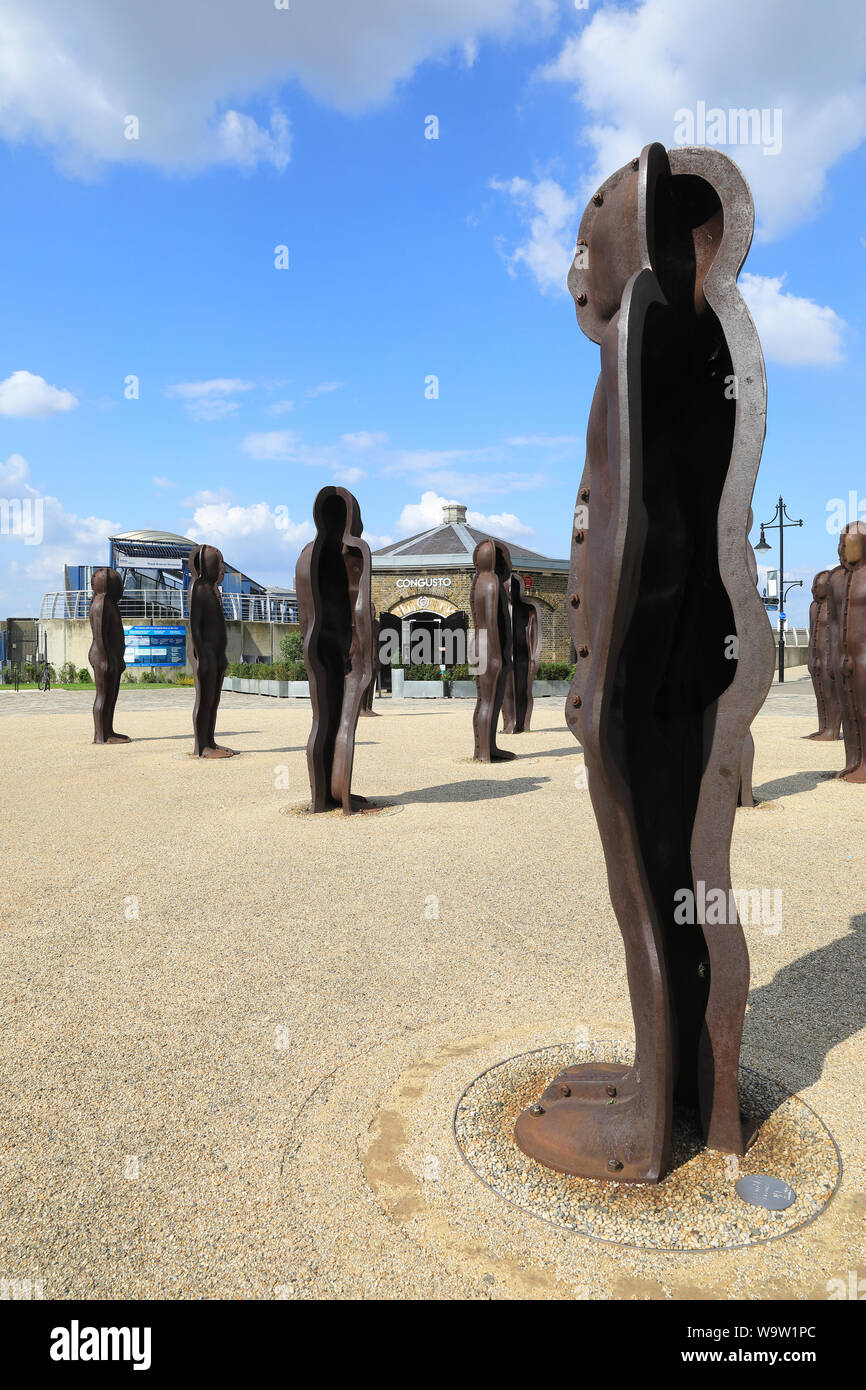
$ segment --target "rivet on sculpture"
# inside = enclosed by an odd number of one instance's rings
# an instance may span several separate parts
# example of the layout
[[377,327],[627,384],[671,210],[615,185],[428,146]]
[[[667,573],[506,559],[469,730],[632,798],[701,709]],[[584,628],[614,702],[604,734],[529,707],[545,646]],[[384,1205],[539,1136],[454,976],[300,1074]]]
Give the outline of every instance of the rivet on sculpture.
[[308,671],[313,720],[307,750],[313,812],[323,812],[340,806],[346,815],[366,805],[365,799],[351,794],[351,785],[356,727],[364,698],[372,679],[371,555],[368,545],[360,538],[363,527],[358,500],[345,489],[328,485],[319,492],[313,505],[316,538],[302,550],[295,569],[299,619],[304,641],[304,657]]
[[483,762],[511,760],[516,756],[514,752],[497,747],[496,732],[508,676],[512,666],[512,634],[509,595],[511,576],[511,558],[507,547],[487,538],[477,544],[473,556],[475,569],[470,592],[470,606],[474,631],[477,674],[476,680],[477,696],[473,719],[474,743],[474,759]]
[[834,615],[838,625],[838,677],[840,690],[845,757],[845,766],[839,777],[847,782],[866,783],[866,522],[856,521],[847,525],[840,534],[838,550],[842,573],[832,572],[830,590],[834,600]]
[[533,685],[540,663],[542,639],[541,603],[526,596],[524,581],[519,575],[512,574],[510,584],[510,608],[513,644],[512,666],[507,675],[502,707],[503,733],[520,733],[530,731],[533,702]]
[[381,624],[376,615],[375,605],[371,603],[371,632],[370,636],[371,646],[371,679],[363,699],[360,713],[361,717],[379,717],[377,713],[373,708],[373,701],[380,669],[379,648]]
[[118,571],[108,568],[99,568],[94,571],[91,582],[93,593],[89,616],[93,639],[88,655],[89,662],[93,670],[96,690],[93,711],[95,744],[124,744],[130,742],[130,738],[114,731],[113,722],[122,673],[125,669],[125,636],[118,604],[123,595],[123,580]]
[[597,1179],[657,1182],[669,1166],[674,1101],[698,1112],[707,1147],[742,1155],[752,1137],[739,1109],[738,1064],[749,980],[748,952],[731,892],[729,857],[744,739],[769,687],[767,652],[773,638],[746,559],[748,513],[765,434],[766,376],[757,333],[735,282],[754,228],[751,196],[739,169],[717,149],[650,146],[602,186],[583,215],[570,282],[581,330],[601,347],[601,372],[589,415],[586,464],[577,497],[588,518],[571,538],[570,617],[578,664],[567,705],[567,722],[583,746],[588,786],[602,841],[613,908],[622,934],[635,1030],[635,1065],[589,1064],[567,1068],[518,1119],[515,1138],[525,1152],[554,1169]]
[[[815,575],[812,585],[812,599],[809,612],[809,638],[807,662],[816,700],[818,716],[818,730],[805,737],[817,741],[835,741],[840,737],[842,715],[840,697],[841,675],[838,682],[832,659],[829,597],[831,570],[825,569]],[[832,646],[839,650],[839,634],[835,633]]]
[[202,758],[222,759],[234,756],[234,750],[218,745],[215,740],[215,726],[227,662],[227,628],[219,586],[226,572],[222,554],[215,546],[199,545],[190,554],[190,571],[194,578],[189,599],[190,658],[195,681],[195,701],[193,715],[194,739],[194,755]]

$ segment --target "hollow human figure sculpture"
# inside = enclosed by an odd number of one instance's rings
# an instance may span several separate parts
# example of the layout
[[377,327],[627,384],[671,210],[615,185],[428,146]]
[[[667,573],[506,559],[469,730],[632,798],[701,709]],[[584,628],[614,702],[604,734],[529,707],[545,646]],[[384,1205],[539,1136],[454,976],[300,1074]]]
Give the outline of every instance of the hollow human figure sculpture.
[[846,759],[845,766],[839,777],[847,782],[866,783],[866,522],[855,521],[848,524],[839,535],[839,556],[844,576],[844,601],[836,607],[841,614],[839,672],[843,728]]
[[372,675],[363,699],[360,715],[368,717],[379,717],[377,712],[373,708],[373,701],[380,669],[379,649],[381,624],[376,615],[376,606],[371,603],[371,663]]
[[840,735],[842,714],[836,675],[831,664],[829,594],[831,571],[824,569],[815,575],[812,585],[812,599],[809,612],[809,639],[807,663],[815,694],[818,716],[818,730],[804,737],[816,741],[836,741]]
[[473,557],[475,569],[470,592],[470,606],[474,630],[477,665],[477,698],[473,716],[474,760],[484,762],[512,760],[515,752],[497,747],[496,732],[507,680],[512,664],[512,635],[507,586],[511,578],[511,560],[507,547],[486,538],[476,545]]
[[224,558],[218,548],[200,544],[191,551],[189,563],[193,581],[189,598],[190,659],[195,683],[195,701],[193,715],[194,741],[194,755],[201,758],[222,759],[234,756],[234,750],[218,745],[215,739],[215,726],[227,662],[227,628],[219,586],[225,574]]
[[[769,687],[767,655],[773,637],[748,567],[746,549],[748,511],[764,438],[766,382],[758,336],[735,281],[751,240],[754,210],[746,182],[734,163],[716,149],[651,146],[602,185],[584,213],[569,281],[581,329],[601,347],[601,372],[589,415],[586,464],[577,495],[589,519],[572,537],[569,611],[578,664],[567,704],[567,723],[583,745],[588,786],[605,854],[611,900],[622,933],[636,1038],[634,1065],[587,1063],[566,1068],[518,1119],[514,1136],[524,1152],[558,1171],[618,1181],[658,1181],[669,1165],[674,1100],[698,1110],[707,1147],[742,1155],[751,1137],[739,1110],[738,1063],[749,978],[748,953],[731,892],[729,856],[744,739]],[[737,635],[737,659],[726,654],[731,633]]]
[[312,508],[317,537],[303,549],[296,565],[296,584],[300,625],[304,640],[304,657],[308,671],[313,720],[307,747],[308,769],[312,794],[311,811],[319,813],[341,806],[344,814],[350,814],[367,804],[364,798],[352,795],[351,786],[356,726],[373,673],[372,642],[371,561],[369,546],[360,538],[363,527],[358,500],[344,488],[328,486],[319,491]]
[[512,666],[507,675],[502,707],[503,732],[509,734],[530,731],[533,702],[533,684],[540,664],[542,635],[541,620],[541,606],[538,600],[527,597],[523,578],[512,573],[510,584],[510,611],[512,628],[513,654]]
[[118,571],[107,567],[95,569],[91,582],[93,593],[89,616],[93,639],[88,655],[89,662],[93,670],[96,693],[93,706],[94,744],[125,744],[132,740],[114,730],[113,721],[122,673],[125,669],[124,653],[125,637],[118,603],[123,595],[123,580]]

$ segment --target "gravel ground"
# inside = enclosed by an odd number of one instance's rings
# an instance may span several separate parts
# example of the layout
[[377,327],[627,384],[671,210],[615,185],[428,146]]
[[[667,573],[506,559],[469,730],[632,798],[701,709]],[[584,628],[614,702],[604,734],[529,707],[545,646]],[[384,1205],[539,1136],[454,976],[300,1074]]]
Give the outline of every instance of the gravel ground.
[[42,1281],[45,1298],[77,1297],[826,1298],[828,1281],[863,1267],[866,1188],[862,1110],[864,995],[864,790],[826,777],[842,765],[841,747],[804,740],[815,721],[809,686],[795,679],[774,690],[755,727],[757,810],[738,812],[732,861],[736,886],[781,890],[782,917],[747,924],[754,979],[742,1061],[806,1098],[838,1140],[845,1168],[839,1192],[816,1222],[777,1241],[732,1252],[634,1251],[550,1226],[509,1205],[472,1175],[453,1140],[452,1117],[461,1092],[486,1068],[518,1053],[575,1038],[629,1040],[631,1027],[621,948],[577,746],[563,727],[561,700],[537,701],[534,733],[506,740],[521,758],[491,767],[472,764],[470,702],[378,703],[381,717],[359,723],[354,790],[402,805],[401,814],[349,818],[281,815],[305,797],[309,704],[226,694],[217,736],[244,756],[217,763],[189,759],[192,691],[121,692],[117,726],[136,740],[126,747],[94,748],[88,696],[75,691],[0,696],[6,805],[0,980],[1,1277]]

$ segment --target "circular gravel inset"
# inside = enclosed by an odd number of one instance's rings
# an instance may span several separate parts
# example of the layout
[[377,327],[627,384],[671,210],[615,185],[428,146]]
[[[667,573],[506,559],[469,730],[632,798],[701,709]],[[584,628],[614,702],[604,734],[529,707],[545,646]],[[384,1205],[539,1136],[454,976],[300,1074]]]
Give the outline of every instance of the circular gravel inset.
[[[719,1250],[762,1243],[790,1233],[818,1217],[834,1195],[841,1176],[841,1160],[834,1138],[817,1114],[799,1097],[789,1095],[777,1082],[746,1067],[740,1067],[740,1096],[743,1113],[763,1121],[756,1141],[742,1159],[703,1148],[690,1115],[674,1112],[672,1169],[658,1185],[606,1182],[558,1174],[520,1152],[513,1138],[514,1123],[522,1109],[535,1102],[555,1074],[566,1066],[587,1062],[633,1062],[633,1043],[599,1042],[579,1045],[557,1045],[511,1057],[482,1073],[464,1091],[454,1113],[454,1133],[460,1151],[473,1172],[500,1197],[541,1220],[605,1242],[658,1250]],[[769,1174],[788,1183],[797,1195],[793,1204],[783,1211],[768,1211],[748,1204],[736,1193],[736,1180],[749,1174]]]

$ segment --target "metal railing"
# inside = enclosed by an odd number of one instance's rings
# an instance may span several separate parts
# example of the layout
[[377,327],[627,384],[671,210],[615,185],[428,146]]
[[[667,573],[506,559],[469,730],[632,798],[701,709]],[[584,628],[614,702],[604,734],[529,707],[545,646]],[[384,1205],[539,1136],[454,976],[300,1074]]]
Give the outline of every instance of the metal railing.
[[[188,591],[163,591],[158,595],[136,594],[123,597],[118,604],[122,618],[161,625],[188,619]],[[222,593],[223,612],[228,620],[271,623],[294,623],[298,621],[296,603],[289,599],[263,595],[243,595]],[[92,596],[90,590],[53,592],[43,595],[40,611],[40,620],[71,620],[88,618]]]

